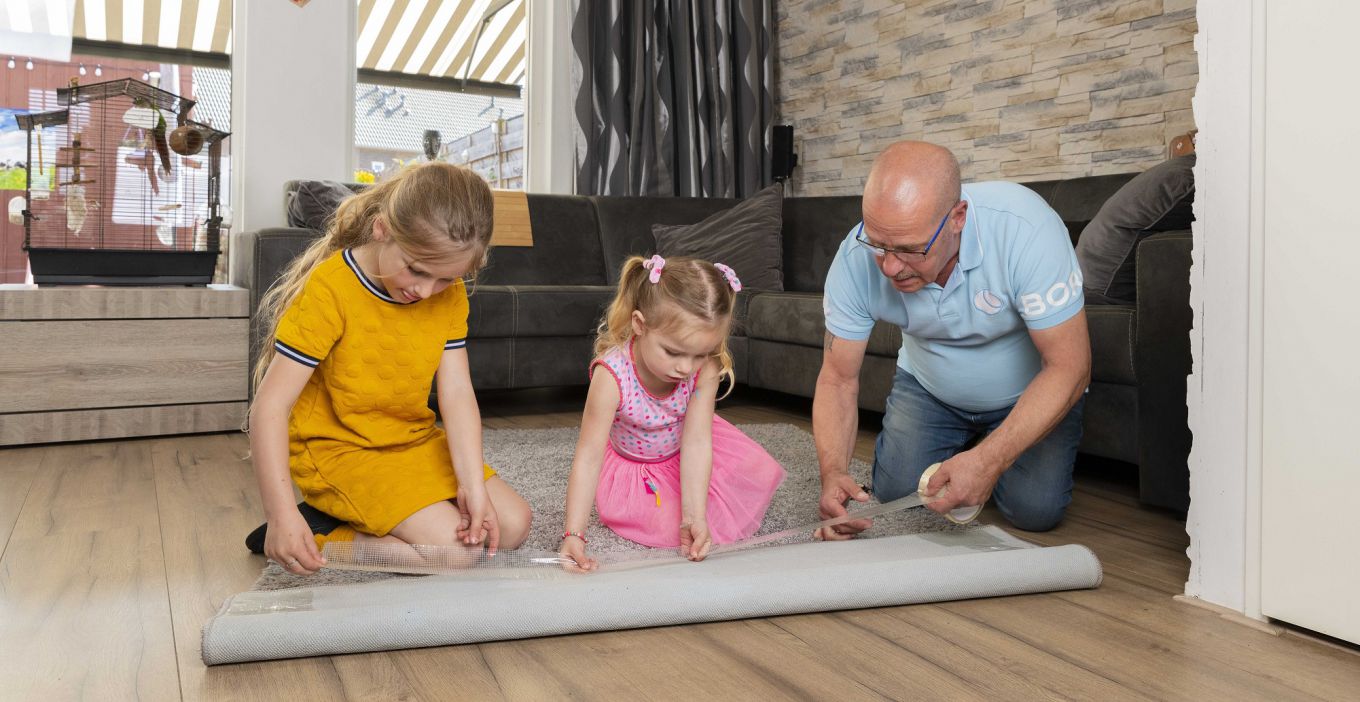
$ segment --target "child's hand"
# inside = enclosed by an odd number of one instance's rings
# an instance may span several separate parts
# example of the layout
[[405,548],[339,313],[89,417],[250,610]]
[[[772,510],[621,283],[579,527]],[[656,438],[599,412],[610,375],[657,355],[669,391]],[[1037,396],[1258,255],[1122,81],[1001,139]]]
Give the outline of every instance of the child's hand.
[[680,526],[680,553],[690,560],[695,562],[702,561],[707,555],[711,546],[711,537],[705,520],[693,520]]
[[594,571],[598,566],[598,562],[586,555],[586,544],[582,539],[576,536],[567,536],[563,540],[559,550],[559,555],[571,559],[575,563],[562,565],[564,569],[570,572],[577,572],[581,573]]
[[265,552],[268,558],[279,564],[288,572],[298,575],[311,576],[326,563],[318,550],[312,532],[299,510],[295,508],[274,519],[269,520],[266,531]]
[[471,546],[480,544],[485,540],[489,554],[494,556],[499,544],[499,527],[496,512],[484,487],[477,486],[482,489],[466,489],[460,484],[456,501],[460,516],[460,523],[455,536],[466,545]]

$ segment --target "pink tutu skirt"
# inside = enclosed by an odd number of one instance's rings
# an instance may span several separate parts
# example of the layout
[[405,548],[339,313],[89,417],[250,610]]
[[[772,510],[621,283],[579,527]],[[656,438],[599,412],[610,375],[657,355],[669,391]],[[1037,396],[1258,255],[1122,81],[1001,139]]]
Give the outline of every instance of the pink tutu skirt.
[[[596,495],[596,508],[601,522],[626,539],[651,547],[678,547],[682,512],[679,454],[657,462],[642,462],[620,455],[611,445],[606,450]],[[707,500],[707,520],[711,536],[716,543],[729,543],[749,537],[758,530],[775,491],[785,478],[785,471],[761,446],[725,420],[715,415],[712,428],[712,467]]]

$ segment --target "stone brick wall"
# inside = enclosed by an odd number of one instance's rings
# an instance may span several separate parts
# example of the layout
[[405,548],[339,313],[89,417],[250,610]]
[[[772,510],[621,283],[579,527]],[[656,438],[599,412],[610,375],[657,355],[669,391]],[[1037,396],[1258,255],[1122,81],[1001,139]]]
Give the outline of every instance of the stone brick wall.
[[900,139],[923,139],[950,147],[960,160],[965,181],[996,179],[1027,181],[1143,170],[1165,159],[1170,139],[1194,128],[1190,101],[1197,81],[1197,61],[1192,44],[1196,26],[1193,0],[776,0],[778,121],[793,124],[800,163],[791,182],[793,195],[857,194],[875,156],[887,145]]

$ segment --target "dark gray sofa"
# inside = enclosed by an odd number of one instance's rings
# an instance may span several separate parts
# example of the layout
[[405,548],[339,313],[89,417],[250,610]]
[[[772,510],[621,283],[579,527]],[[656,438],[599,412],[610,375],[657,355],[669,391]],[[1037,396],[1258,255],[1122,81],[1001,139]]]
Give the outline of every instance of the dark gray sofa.
[[[652,223],[679,224],[696,222],[737,202],[725,199],[591,197],[528,195],[534,247],[496,247],[471,289],[469,354],[475,386],[482,390],[585,384],[595,327],[612,294],[622,261],[630,254],[653,254]],[[1181,511],[1188,507],[1186,380],[1190,367],[1189,231],[1148,236],[1138,248],[1138,304],[1134,306],[1087,306],[1093,353],[1092,383],[1085,410],[1084,453],[1139,465],[1141,501]],[[820,364],[824,331],[821,298],[825,276],[840,240],[859,219],[860,198],[846,197],[792,197],[784,199],[782,252],[785,292],[744,291],[739,295],[738,328],[732,342],[738,383],[811,398]],[[231,246],[233,284],[250,289],[254,305],[285,264],[316,236],[308,229],[279,228],[233,234]],[[1076,233],[1133,173],[1026,184],[1045,198]],[[892,382],[900,336],[898,328],[881,324],[873,331],[861,379],[860,407],[881,413]]]

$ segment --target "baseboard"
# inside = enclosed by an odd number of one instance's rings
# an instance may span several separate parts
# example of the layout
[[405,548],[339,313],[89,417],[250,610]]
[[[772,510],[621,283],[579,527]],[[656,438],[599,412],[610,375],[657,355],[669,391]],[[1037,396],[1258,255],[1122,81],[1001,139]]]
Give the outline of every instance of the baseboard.
[[1247,616],[1235,610],[1197,598],[1183,595],[1175,595],[1173,600],[1212,612],[1229,621],[1269,634],[1278,636],[1286,632],[1285,628],[1265,621],[1261,621]]

